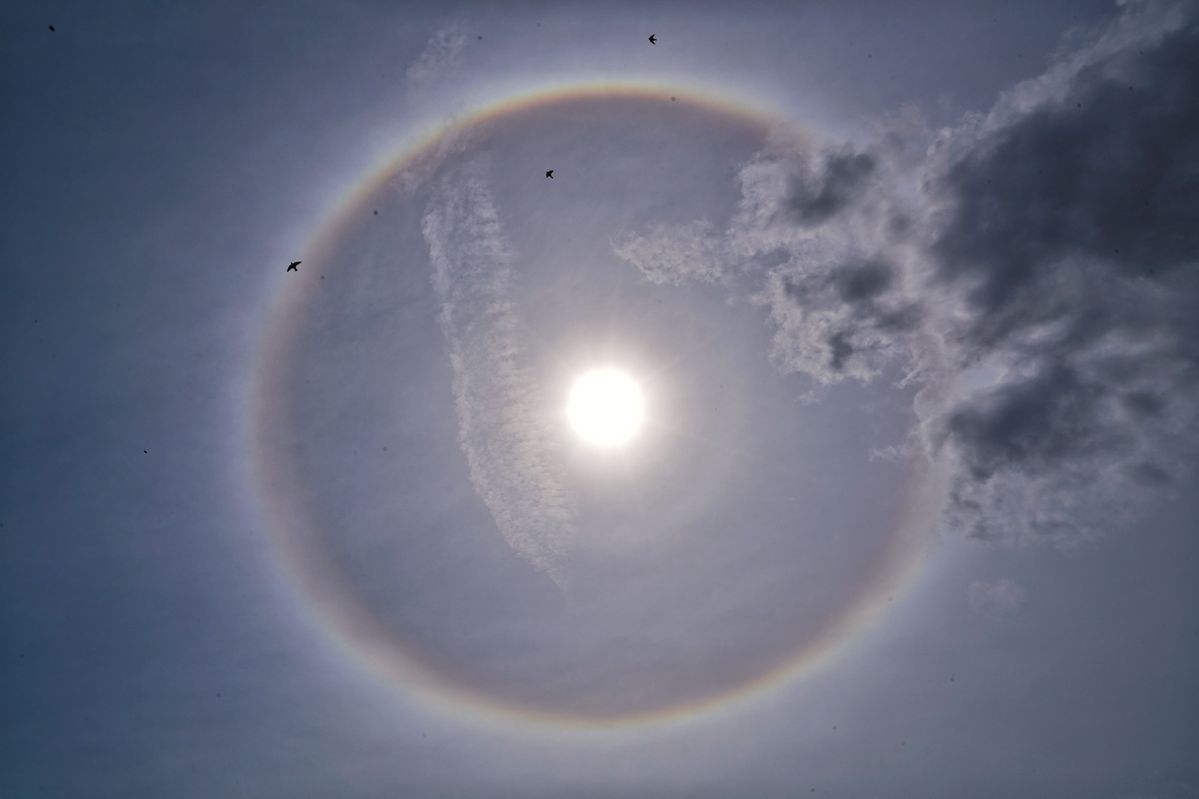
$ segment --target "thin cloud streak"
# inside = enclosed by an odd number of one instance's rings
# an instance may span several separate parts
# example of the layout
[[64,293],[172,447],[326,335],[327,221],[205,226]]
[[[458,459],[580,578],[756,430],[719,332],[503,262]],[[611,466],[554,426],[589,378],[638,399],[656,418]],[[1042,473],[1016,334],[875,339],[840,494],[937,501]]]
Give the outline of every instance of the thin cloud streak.
[[453,373],[453,390],[459,423],[459,443],[467,460],[473,485],[487,506],[509,546],[562,586],[563,558],[573,537],[575,510],[556,451],[553,418],[522,361],[524,333],[516,306],[512,250],[502,231],[498,210],[484,178],[482,166],[476,162],[448,174],[440,183],[421,223],[433,267],[433,282],[440,306],[440,320]]

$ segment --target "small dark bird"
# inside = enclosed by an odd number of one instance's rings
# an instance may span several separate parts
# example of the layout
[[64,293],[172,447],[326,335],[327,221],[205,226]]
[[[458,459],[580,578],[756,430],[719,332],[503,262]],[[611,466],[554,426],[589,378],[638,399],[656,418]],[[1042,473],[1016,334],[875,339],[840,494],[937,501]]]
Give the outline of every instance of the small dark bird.
[[48,28],[50,32],[55,32],[55,27],[52,25],[48,25]]
[[554,170],[552,169],[546,171],[545,176],[546,178],[553,179],[553,174]]
[[290,263],[285,271],[298,271],[298,265],[303,261],[296,261]]
[[652,34],[648,37],[648,41],[653,45],[656,45],[656,35]]

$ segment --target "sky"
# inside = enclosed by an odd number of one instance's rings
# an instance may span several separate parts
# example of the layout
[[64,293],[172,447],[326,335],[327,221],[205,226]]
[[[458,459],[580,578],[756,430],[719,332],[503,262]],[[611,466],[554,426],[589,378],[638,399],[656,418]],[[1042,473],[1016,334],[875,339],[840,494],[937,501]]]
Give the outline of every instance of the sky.
[[[1199,474],[1199,7],[1190,2],[513,3],[266,2],[7,3],[0,12],[4,222],[0,239],[0,795],[18,797],[1101,797],[1143,799],[1199,798]],[[567,405],[580,377],[605,368],[627,376],[643,404],[628,442],[593,442],[575,428]]]

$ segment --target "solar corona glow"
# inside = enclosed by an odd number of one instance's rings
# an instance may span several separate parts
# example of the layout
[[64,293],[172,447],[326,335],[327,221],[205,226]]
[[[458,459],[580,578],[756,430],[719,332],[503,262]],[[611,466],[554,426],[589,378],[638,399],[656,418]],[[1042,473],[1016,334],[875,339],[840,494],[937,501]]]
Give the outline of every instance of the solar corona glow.
[[[397,632],[384,609],[370,608],[359,598],[352,578],[335,566],[336,525],[314,513],[293,431],[286,428],[288,384],[300,375],[299,348],[305,321],[320,301],[313,284],[301,291],[285,290],[264,336],[256,380],[250,437],[256,442],[259,487],[281,563],[305,606],[347,651],[409,698],[439,712],[452,712],[478,723],[521,724],[530,732],[542,729],[613,730],[635,725],[680,723],[761,696],[833,660],[843,647],[880,617],[899,590],[910,584],[924,551],[926,516],[942,492],[938,474],[913,475],[908,498],[886,523],[875,551],[838,584],[845,597],[794,641],[763,639],[762,646],[774,653],[717,687],[688,689],[685,681],[653,676],[656,685],[674,686],[664,699],[624,706],[619,675],[612,675],[613,710],[576,693],[551,702],[524,696],[536,683],[513,694],[482,686],[413,637]],[[365,218],[399,185],[401,198],[429,184],[443,155],[479,135],[496,135],[527,118],[557,119],[562,108],[582,126],[591,112],[597,125],[608,117],[607,106],[653,107],[688,116],[687,123],[727,124],[762,142],[780,121],[767,110],[748,107],[713,94],[645,83],[580,83],[522,93],[486,106],[453,127],[416,141],[363,179],[336,207],[308,250],[311,262],[333,259]],[[557,422],[597,455],[631,446],[646,423],[647,401],[634,373],[604,363],[567,379],[550,404],[526,417],[490,422],[477,416],[491,404],[459,409],[459,436],[467,435],[465,425],[485,424],[501,436],[524,430],[509,450],[465,450],[480,491],[495,492],[510,463],[523,463],[543,446],[526,437]],[[661,475],[701,469],[684,483],[689,500],[663,505],[663,529],[658,536],[614,537],[600,534],[579,538],[635,561],[638,546],[676,538],[705,516],[705,505],[722,475],[734,474],[730,454],[737,446],[731,438],[721,445],[713,436],[734,434],[713,421],[688,428],[655,423],[675,449],[684,442],[712,447],[711,454],[682,461]],[[433,275],[444,309],[440,320],[455,364],[479,357],[504,359],[519,348],[513,333],[521,323],[507,318],[490,333],[475,327],[453,327],[468,299],[487,298],[486,315],[513,305],[502,288],[515,278],[502,269],[485,294],[462,294],[463,284]],[[552,553],[577,547],[570,532],[564,539],[519,544],[561,587],[571,584]],[[571,529],[569,504],[555,499],[529,521],[537,526],[559,517]],[[423,219],[426,237],[450,220],[460,205]],[[522,541],[523,528],[508,523],[510,507],[492,510],[495,521]],[[453,378],[461,403],[474,391],[470,373]],[[691,379],[695,367],[677,366],[670,381]],[[499,372],[497,387],[512,385],[520,372]],[[487,245],[503,263],[508,244]],[[693,383],[687,395],[699,398],[709,389]],[[629,336],[629,325],[617,325],[608,335]],[[582,620],[567,629],[587,631],[591,624]],[[490,203],[487,195],[470,188],[478,202]],[[664,350],[655,356],[667,361],[677,354]],[[653,320],[660,307],[642,318]],[[637,512],[635,503],[621,513]],[[572,335],[569,323],[560,333]]]
[[588,371],[576,379],[570,391],[566,412],[573,431],[586,443],[604,449],[619,447],[628,443],[638,432],[644,420],[644,400],[640,386],[626,373],[616,368],[602,368]]

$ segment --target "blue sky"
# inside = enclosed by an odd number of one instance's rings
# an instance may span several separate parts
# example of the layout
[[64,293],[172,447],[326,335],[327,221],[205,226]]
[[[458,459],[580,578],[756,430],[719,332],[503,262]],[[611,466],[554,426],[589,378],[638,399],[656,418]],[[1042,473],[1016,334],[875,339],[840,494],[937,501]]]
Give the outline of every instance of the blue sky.
[[[25,797],[124,796],[1070,796],[1172,799],[1199,795],[1195,505],[1199,131],[1196,6],[1186,3],[440,4],[11,4],[0,13],[5,166],[0,417],[0,794]],[[598,365],[625,369],[646,391],[647,422],[628,447],[599,451],[571,433],[563,408],[572,379]]]

